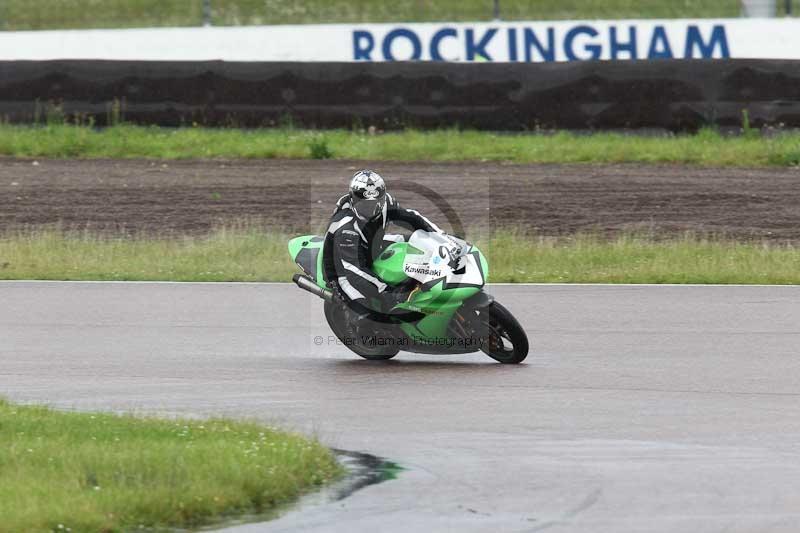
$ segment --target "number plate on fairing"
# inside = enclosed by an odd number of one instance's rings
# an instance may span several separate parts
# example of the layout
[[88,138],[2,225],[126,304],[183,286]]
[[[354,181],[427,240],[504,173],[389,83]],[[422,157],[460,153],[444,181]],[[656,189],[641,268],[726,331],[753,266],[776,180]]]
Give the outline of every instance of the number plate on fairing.
[[[459,239],[449,238],[438,233],[416,230],[409,239],[409,244],[424,253],[420,254],[407,254],[403,266],[406,275],[424,284],[444,278],[446,287],[457,286],[472,286],[481,287],[485,282],[477,252],[470,253],[471,248],[469,244]],[[465,253],[458,254],[465,247]]]

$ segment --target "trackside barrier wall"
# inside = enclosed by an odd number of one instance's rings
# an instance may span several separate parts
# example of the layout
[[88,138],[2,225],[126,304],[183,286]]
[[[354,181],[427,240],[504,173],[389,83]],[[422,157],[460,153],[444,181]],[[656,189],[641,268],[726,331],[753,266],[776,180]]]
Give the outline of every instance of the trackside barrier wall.
[[515,21],[358,24],[322,24],[197,28],[156,28],[113,30],[71,30],[0,32],[0,60],[42,60],[63,59],[182,61],[316,61],[320,62],[429,60],[465,62],[553,62],[591,60],[686,59],[800,59],[800,36],[798,19],[738,19],[724,19]]
[[116,104],[122,119],[131,123],[171,126],[191,125],[257,127],[278,125],[288,121],[299,126],[328,128],[375,126],[380,129],[458,127],[492,130],[524,131],[542,128],[599,129],[656,127],[675,131],[696,129],[704,125],[739,126],[745,109],[754,128],[769,124],[800,128],[800,61],[780,60],[719,59],[715,60],[603,61],[560,63],[465,63],[425,62],[358,63],[92,61],[0,61],[0,117],[19,124],[43,120],[47,106],[58,105],[66,116],[92,117],[97,125],[107,125]]

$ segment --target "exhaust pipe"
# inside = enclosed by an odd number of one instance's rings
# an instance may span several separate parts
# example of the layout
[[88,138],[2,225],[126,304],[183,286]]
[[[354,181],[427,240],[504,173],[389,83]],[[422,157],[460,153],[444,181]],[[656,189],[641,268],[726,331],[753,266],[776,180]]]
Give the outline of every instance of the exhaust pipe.
[[332,291],[320,287],[308,276],[300,274],[295,274],[292,279],[296,283],[298,287],[311,293],[330,302],[332,301],[333,297]]

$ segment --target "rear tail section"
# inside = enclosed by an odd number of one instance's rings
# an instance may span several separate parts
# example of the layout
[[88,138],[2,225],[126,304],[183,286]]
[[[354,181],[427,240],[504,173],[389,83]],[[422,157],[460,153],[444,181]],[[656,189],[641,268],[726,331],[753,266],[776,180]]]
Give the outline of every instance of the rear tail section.
[[325,288],[324,271],[322,260],[323,252],[324,238],[319,236],[309,235],[292,238],[288,244],[288,248],[289,254],[293,261],[302,269],[306,276],[320,287]]

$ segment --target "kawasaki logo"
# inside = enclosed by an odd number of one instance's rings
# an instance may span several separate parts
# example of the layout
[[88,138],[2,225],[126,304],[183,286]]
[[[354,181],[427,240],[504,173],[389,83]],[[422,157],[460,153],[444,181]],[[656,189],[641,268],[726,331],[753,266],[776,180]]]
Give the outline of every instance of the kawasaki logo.
[[428,265],[419,265],[419,266],[407,264],[404,267],[404,272],[407,274],[419,274],[436,277],[442,275],[442,270],[439,268],[432,268]]

